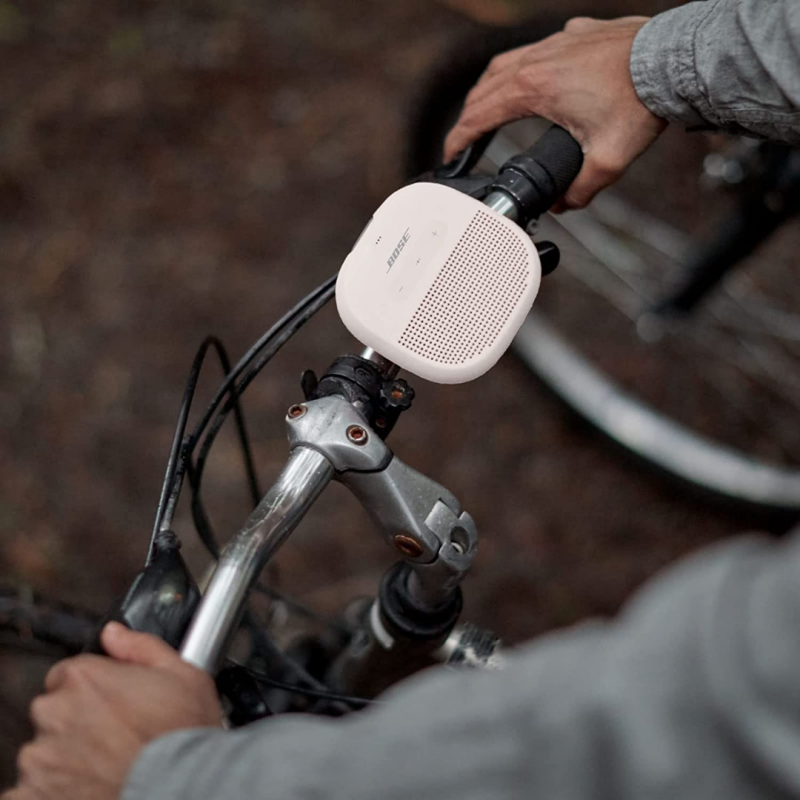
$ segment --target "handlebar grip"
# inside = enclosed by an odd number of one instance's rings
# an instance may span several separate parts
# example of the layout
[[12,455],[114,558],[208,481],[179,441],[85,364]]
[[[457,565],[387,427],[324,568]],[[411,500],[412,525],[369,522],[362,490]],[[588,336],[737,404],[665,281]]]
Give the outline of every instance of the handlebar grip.
[[581,146],[568,131],[557,125],[553,125],[546,132],[525,154],[537,161],[550,176],[553,182],[554,194],[549,205],[553,204],[557,199],[564,195],[581,170],[583,162],[583,152]]
[[503,164],[498,177],[492,186],[511,195],[527,219],[539,216],[546,211],[565,193],[580,171],[583,163],[583,152],[579,143],[562,127],[553,124],[539,140],[526,151],[513,157]]

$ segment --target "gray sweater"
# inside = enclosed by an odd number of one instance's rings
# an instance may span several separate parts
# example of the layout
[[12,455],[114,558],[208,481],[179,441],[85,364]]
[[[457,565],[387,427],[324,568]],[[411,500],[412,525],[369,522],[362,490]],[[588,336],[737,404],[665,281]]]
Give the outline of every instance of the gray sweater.
[[[640,592],[614,622],[586,624],[519,649],[501,674],[434,669],[395,688],[381,706],[337,721],[295,716],[271,719],[237,732],[207,729],[175,732],[152,742],[134,764],[122,800],[476,800],[538,797],[550,800],[643,800],[647,798],[800,798],[800,533],[781,543],[749,538],[713,548],[671,569]],[[717,127],[800,143],[800,0],[710,0],[688,4],[655,18],[639,32],[630,66],[639,96],[656,114],[692,127]]]

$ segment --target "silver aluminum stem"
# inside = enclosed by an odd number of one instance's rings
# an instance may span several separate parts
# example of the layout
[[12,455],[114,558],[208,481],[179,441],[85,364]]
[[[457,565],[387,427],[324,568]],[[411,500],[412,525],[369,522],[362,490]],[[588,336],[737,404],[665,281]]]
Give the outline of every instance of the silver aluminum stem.
[[518,215],[518,211],[516,206],[510,196],[501,191],[493,191],[484,199],[483,203],[490,208],[513,221],[517,221]]
[[332,478],[335,471],[330,462],[318,452],[304,447],[297,447],[292,451],[288,461],[275,483],[259,504],[243,527],[225,547],[181,648],[181,656],[185,661],[213,674],[239,621],[250,589],[269,559],[294,529]]

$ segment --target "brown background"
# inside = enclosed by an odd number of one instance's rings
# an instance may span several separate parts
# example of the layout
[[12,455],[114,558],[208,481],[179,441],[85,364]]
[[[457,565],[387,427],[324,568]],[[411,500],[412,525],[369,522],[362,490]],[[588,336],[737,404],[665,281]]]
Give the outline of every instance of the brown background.
[[[578,4],[459,0],[448,7],[426,0],[271,0],[211,0],[177,3],[71,0],[61,3],[0,1],[0,526],[0,576],[100,611],[125,587],[142,560],[185,377],[196,345],[208,331],[220,334],[235,357],[295,300],[335,270],[373,210],[402,180],[404,136],[419,87],[450,42],[476,27],[468,13],[506,23],[542,10],[569,14]],[[510,355],[482,381],[458,388],[417,383],[417,409],[403,420],[392,442],[400,457],[449,486],[473,514],[481,532],[481,552],[466,591],[468,616],[515,642],[594,614],[610,614],[645,578],[686,552],[738,530],[741,522],[625,458],[567,411]],[[393,557],[356,503],[335,486],[280,555],[283,587],[324,605],[369,586]],[[246,407],[263,481],[275,474],[286,455],[282,414],[299,396],[296,380],[304,367],[320,368],[353,345],[330,307],[284,351],[247,394]],[[26,734],[25,708],[47,664],[0,651],[0,784],[10,780],[14,749]],[[222,436],[207,483],[209,502],[219,529],[229,534],[247,511],[235,439]],[[600,15],[661,10],[672,3],[594,2]],[[205,562],[183,519],[187,553],[197,569]]]

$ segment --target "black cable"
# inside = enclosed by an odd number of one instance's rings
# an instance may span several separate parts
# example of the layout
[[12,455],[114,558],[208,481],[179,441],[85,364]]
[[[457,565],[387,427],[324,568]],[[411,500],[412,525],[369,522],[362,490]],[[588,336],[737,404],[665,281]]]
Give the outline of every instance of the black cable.
[[336,273],[328,279],[301,300],[251,346],[228,374],[225,380],[220,386],[201,419],[195,427],[192,433],[192,439],[195,445],[210,421],[214,413],[239,376],[254,360],[262,349],[286,326],[297,316],[305,311],[320,295],[328,294],[323,304],[330,298],[337,277]]
[[[231,394],[225,407],[223,418],[219,423],[219,428],[230,411],[234,410],[245,459],[247,474],[254,506],[259,502],[261,496],[240,404],[239,397],[249,383],[284,343],[328,301],[332,295],[337,275],[333,275],[293,307],[254,344],[232,369],[226,352],[222,344],[216,337],[210,336],[203,341],[196,355],[190,371],[181,405],[156,516],[148,559],[152,558],[153,542],[163,524],[165,514],[169,508],[174,508],[188,461],[200,437],[226,394]],[[190,436],[185,439],[188,415],[206,353],[211,345],[216,349],[226,374],[225,379]],[[262,358],[241,387],[234,386],[236,379],[271,340],[299,316],[300,320],[266,357]],[[203,471],[201,466],[197,480],[198,490]],[[205,457],[216,436],[216,432],[206,449]],[[314,302],[321,296],[325,298],[319,306]]]
[[192,363],[179,410],[178,418],[168,458],[167,465],[155,517],[154,526],[147,555],[146,564],[151,562],[155,549],[155,540],[161,528],[168,506],[175,499],[179,486],[178,474],[181,462],[185,462],[185,453],[184,438],[191,404],[196,388],[201,367],[210,344],[211,337],[207,337],[201,344]]
[[289,672],[292,677],[309,688],[319,691],[328,691],[328,687],[324,683],[313,676],[296,660],[280,649],[264,631],[266,627],[264,623],[252,609],[247,608],[244,615],[244,624],[249,628],[252,637],[251,654],[266,661],[270,659],[279,662],[283,668]]
[[343,703],[357,708],[361,708],[371,705],[381,705],[378,701],[336,693],[331,691],[313,689],[275,679],[260,670],[245,666],[235,661],[229,661],[229,663],[244,670],[255,680],[263,685],[293,693],[307,696],[316,699],[324,699]]
[[[180,493],[190,453],[191,437],[185,437],[188,417],[203,365],[209,348],[213,348],[217,354],[226,376],[230,373],[230,361],[226,351],[220,340],[213,336],[207,336],[200,345],[191,366],[179,412],[176,428],[169,456],[146,563],[150,563],[154,553],[155,540],[159,532],[170,525]],[[261,494],[248,437],[243,412],[238,398],[233,397],[232,402],[249,488],[255,506],[258,502]]]
[[[213,556],[218,557],[219,549],[209,520],[202,503],[201,488],[203,474],[211,448],[228,415],[246,388],[282,347],[291,338],[333,297],[336,276],[333,276],[305,298],[267,332],[230,373],[192,434],[193,443],[192,449],[196,448],[197,442],[222,398],[221,391],[226,386],[230,395],[224,406],[219,410],[203,440],[198,453],[189,468],[190,481],[193,493],[192,510],[195,525],[202,541]],[[262,349],[261,356],[235,386],[231,379],[248,367],[245,360],[253,361]]]
[[259,583],[254,586],[254,591],[259,593],[271,599],[276,600],[284,604],[289,611],[305,618],[313,622],[319,623],[329,628],[344,634],[350,634],[350,630],[346,625],[328,617],[318,613],[293,597],[262,583]]

